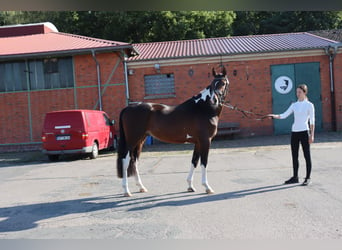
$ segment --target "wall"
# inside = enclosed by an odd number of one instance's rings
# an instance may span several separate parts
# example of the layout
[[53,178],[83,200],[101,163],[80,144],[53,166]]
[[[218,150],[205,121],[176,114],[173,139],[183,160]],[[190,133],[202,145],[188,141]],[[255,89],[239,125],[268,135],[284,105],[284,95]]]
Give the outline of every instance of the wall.
[[334,60],[334,78],[335,92],[335,96],[336,106],[335,104],[336,110],[336,120],[337,126],[336,126],[338,131],[342,131],[342,48],[339,48],[339,51],[337,55]]
[[[138,62],[132,62],[128,64],[129,69],[134,69],[134,74],[129,76],[129,88],[131,101],[147,101],[175,105],[180,103],[195,95],[208,85],[209,85],[212,79],[211,72],[212,67],[219,69],[220,59],[227,70],[230,82],[230,90],[227,98],[232,104],[237,106],[241,109],[258,113],[265,114],[272,113],[272,91],[270,66],[278,64],[287,64],[311,62],[320,62],[322,92],[323,126],[323,130],[327,131],[331,130],[331,112],[329,70],[329,61],[322,51],[312,56],[298,56],[298,51],[295,56],[288,52],[287,57],[283,54],[279,58],[275,56],[269,59],[263,59],[253,60],[253,55],[250,59],[229,60],[229,58],[216,58],[216,62],[200,60],[185,64],[179,60],[152,62],[141,62],[140,67]],[[144,75],[157,73],[153,66],[155,62],[161,65],[161,74],[174,73],[175,81],[176,97],[164,99],[144,100]],[[268,119],[260,121],[246,118],[242,113],[225,108],[224,107],[220,120],[224,122],[239,122],[242,130],[242,136],[266,135],[273,135],[273,121]],[[194,73],[191,77],[188,73],[190,68]],[[236,76],[232,75],[235,69],[237,73]]]
[[[0,93],[0,152],[40,148],[41,136],[41,132],[45,113],[51,111],[67,109],[99,109],[98,100],[98,91],[96,65],[91,53],[86,55],[77,55],[73,57],[75,88],[17,92],[7,93]],[[100,64],[103,110],[113,119],[117,120],[116,127],[118,130],[118,123],[120,110],[126,105],[125,92],[125,85],[123,63],[118,53],[104,53],[95,55]]]
[[[212,79],[211,71],[212,67],[218,68],[221,59],[228,72],[230,83],[230,90],[227,98],[231,103],[242,109],[264,114],[272,113],[272,99],[270,66],[276,64],[283,64],[313,62],[320,62],[321,74],[323,121],[323,129],[327,131],[331,130],[331,113],[329,67],[328,57],[324,55],[304,56],[294,55],[288,52],[287,57],[283,55],[278,57],[254,60],[252,55],[238,59],[231,57],[222,58],[216,57],[209,60],[196,59],[185,64],[183,60],[176,60],[160,62],[162,74],[174,73],[176,94],[175,98],[144,100],[144,75],[157,74],[153,66],[157,62],[139,63],[133,61],[128,63],[128,68],[134,70],[134,74],[128,77],[130,97],[130,101],[146,101],[176,105],[199,93],[204,88],[209,85]],[[74,108],[85,109],[98,109],[98,95],[96,65],[92,54],[74,56],[75,88],[36,91],[26,92],[0,93],[0,151],[10,151],[40,148],[40,142],[41,130],[45,113],[49,111]],[[124,69],[122,61],[118,53],[105,53],[95,55],[100,64],[103,110],[108,113],[111,118],[116,120],[116,129],[118,129],[119,119],[119,114],[122,108],[126,106]],[[267,135],[273,134],[273,124],[272,120],[257,121],[246,118],[239,112],[224,108],[221,117],[221,121],[239,122],[242,129],[242,136]],[[342,56],[340,50],[334,61],[336,110],[337,130],[342,131]],[[191,68],[194,72],[192,76],[188,73]],[[232,75],[234,70],[237,72],[236,76]]]

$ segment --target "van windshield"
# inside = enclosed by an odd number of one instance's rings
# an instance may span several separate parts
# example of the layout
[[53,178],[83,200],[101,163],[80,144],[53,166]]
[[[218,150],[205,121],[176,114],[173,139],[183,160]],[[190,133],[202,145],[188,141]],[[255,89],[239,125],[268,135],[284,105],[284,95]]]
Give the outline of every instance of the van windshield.
[[80,112],[75,112],[71,111],[69,112],[65,112],[49,113],[46,115],[44,127],[47,129],[67,129],[71,128],[75,129],[75,128],[79,129],[83,129],[84,128],[83,123],[82,113]]

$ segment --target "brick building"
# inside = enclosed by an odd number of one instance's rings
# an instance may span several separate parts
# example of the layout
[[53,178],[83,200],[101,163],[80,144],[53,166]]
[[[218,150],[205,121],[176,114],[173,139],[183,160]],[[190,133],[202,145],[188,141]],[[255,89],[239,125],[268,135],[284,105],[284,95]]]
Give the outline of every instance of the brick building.
[[[295,99],[295,86],[303,82],[309,84],[309,99],[315,103],[317,120],[316,126],[318,131],[342,130],[342,51],[340,43],[308,33],[301,33],[203,39],[184,41],[130,44],[62,33],[49,23],[0,27],[0,151],[40,148],[41,127],[45,113],[54,110],[79,108],[90,109],[102,109],[118,122],[119,111],[128,104],[141,101],[157,102],[176,105],[195,95],[211,82],[211,67],[219,68],[221,64],[226,67],[230,82],[229,101],[242,109],[262,114],[281,112]],[[290,128],[291,118],[281,122],[269,120],[257,121],[248,119],[238,112],[225,108],[222,114],[221,121],[240,123],[241,136],[264,135],[287,133]],[[283,94],[276,84],[283,85],[286,78],[289,84]]]
[[58,32],[55,26],[50,23],[39,23],[37,24],[6,26],[0,27],[0,144],[0,152],[40,147],[42,125],[45,113],[49,111],[68,109],[100,109],[105,111],[114,119],[118,120],[118,115],[120,111],[126,104],[125,92],[126,94],[125,58],[131,56],[135,51],[131,44],[93,38]]
[[[341,97],[342,85],[341,65],[342,61],[341,48],[341,43],[307,33],[292,33],[290,34],[280,34],[232,37],[202,39],[183,41],[133,44],[140,54],[128,59],[128,76],[130,101],[149,101],[171,104],[177,104],[196,94],[208,85],[211,80],[211,68],[223,64],[228,71],[230,83],[230,89],[228,98],[232,104],[244,110],[263,114],[284,112],[291,103],[296,100],[295,86],[301,83],[306,83],[309,88],[309,99],[316,105],[316,131],[342,130],[342,101]],[[281,121],[275,120],[268,120],[258,121],[247,118],[241,113],[224,108],[220,121],[240,123],[243,136],[279,134],[289,133],[293,117]],[[277,91],[276,84],[283,84],[282,78],[286,76],[290,84],[286,92]]]

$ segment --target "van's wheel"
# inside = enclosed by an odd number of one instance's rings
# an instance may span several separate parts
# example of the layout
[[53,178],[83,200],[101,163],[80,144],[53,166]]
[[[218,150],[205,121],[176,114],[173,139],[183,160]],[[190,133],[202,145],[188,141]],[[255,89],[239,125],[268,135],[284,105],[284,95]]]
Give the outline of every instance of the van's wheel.
[[94,142],[92,148],[92,152],[90,154],[90,158],[92,159],[96,159],[98,155],[98,150],[99,152],[98,147],[98,146],[96,142]]
[[49,160],[55,162],[59,160],[59,155],[48,155]]

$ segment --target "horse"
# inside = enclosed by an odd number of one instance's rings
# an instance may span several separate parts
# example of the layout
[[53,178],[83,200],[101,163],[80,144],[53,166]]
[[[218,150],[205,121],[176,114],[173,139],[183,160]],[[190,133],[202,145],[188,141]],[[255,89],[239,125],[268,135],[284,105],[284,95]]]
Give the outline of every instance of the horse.
[[214,193],[213,189],[209,186],[207,176],[207,166],[209,150],[212,140],[216,133],[219,119],[228,90],[229,82],[225,67],[218,75],[213,67],[212,74],[214,78],[209,86],[204,89],[197,95],[176,106],[172,106],[156,103],[146,103],[142,102],[126,106],[120,113],[119,122],[119,139],[117,157],[117,176],[122,179],[122,186],[124,190],[124,196],[128,197],[132,195],[128,187],[128,177],[135,176],[136,181],[136,185],[140,188],[139,192],[148,192],[142,182],[139,173],[138,166],[138,162],[145,140],[147,136],[152,136],[163,142],[172,143],[194,143],[194,149],[192,157],[190,172],[187,177],[188,187],[187,191],[192,193],[196,191],[193,185],[193,179],[194,171],[197,166],[200,158],[202,177],[202,184],[205,188],[207,194]]

